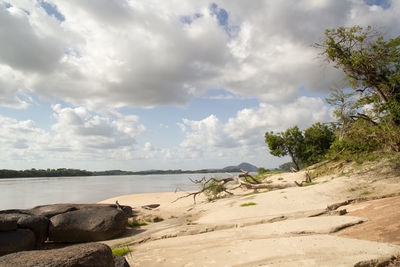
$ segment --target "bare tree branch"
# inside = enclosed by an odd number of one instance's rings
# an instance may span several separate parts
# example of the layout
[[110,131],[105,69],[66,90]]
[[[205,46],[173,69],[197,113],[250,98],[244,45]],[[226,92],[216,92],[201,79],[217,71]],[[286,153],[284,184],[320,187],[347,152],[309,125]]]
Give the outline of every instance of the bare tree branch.
[[[243,187],[249,189],[280,189],[292,187],[299,187],[303,186],[303,184],[312,182],[308,172],[306,172],[306,180],[299,183],[295,181],[294,183],[270,184],[263,184],[259,182],[253,177],[249,175],[247,171],[242,170],[241,169],[242,173],[236,176],[232,175],[228,178],[218,179],[212,177],[207,180],[204,176],[201,180],[194,180],[189,178],[190,181],[195,184],[201,185],[201,189],[195,192],[186,192],[187,194],[178,198],[171,203],[173,203],[183,198],[193,196],[194,204],[196,204],[196,198],[199,194],[206,193],[216,187],[214,186],[219,186],[219,192],[224,192],[231,195],[234,194],[228,190],[234,190],[240,187]],[[238,185],[236,187],[229,189],[225,187],[230,182],[234,182]],[[250,177],[255,181],[253,183],[245,178]],[[240,178],[244,178],[243,180]]]

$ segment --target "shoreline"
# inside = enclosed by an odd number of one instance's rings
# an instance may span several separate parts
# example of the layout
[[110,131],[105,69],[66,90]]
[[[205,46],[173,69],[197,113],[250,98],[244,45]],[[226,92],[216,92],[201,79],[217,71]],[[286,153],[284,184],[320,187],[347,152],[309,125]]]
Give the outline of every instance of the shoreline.
[[[339,209],[346,209],[350,213],[343,216],[339,211],[326,213],[326,206],[361,197],[359,192],[354,192],[348,188],[357,188],[376,177],[354,175],[350,177],[338,175],[334,177],[319,177],[315,179],[315,185],[304,187],[295,187],[272,191],[235,189],[235,195],[209,202],[203,195],[196,197],[197,203],[193,204],[193,197],[188,197],[172,202],[186,193],[180,192],[146,193],[123,195],[98,202],[114,204],[118,199],[119,204],[132,206],[138,221],[148,218],[161,217],[163,221],[132,229],[124,236],[118,239],[102,242],[112,247],[129,247],[133,251],[125,257],[132,266],[183,266],[187,265],[198,266],[219,266],[223,265],[252,266],[266,265],[270,266],[303,265],[318,266],[322,265],[335,266],[339,265],[352,266],[358,262],[396,255],[400,255],[400,239],[368,240],[368,231],[379,231],[375,236],[383,235],[391,236],[390,229],[400,228],[400,211],[396,209],[388,211],[384,208],[390,205],[390,201],[400,204],[400,197],[391,197],[385,205],[383,201],[368,201],[349,205]],[[373,180],[374,192],[368,196],[371,198],[400,192],[399,176],[392,179]],[[267,179],[276,182],[284,182],[302,181],[304,172],[270,175]],[[392,228],[376,230],[376,225],[380,225],[381,221],[375,221],[371,215],[361,211],[371,209],[371,205],[380,205],[373,214],[379,219],[378,212],[382,210],[381,219],[386,220],[385,225],[392,224]],[[146,209],[142,206],[154,204],[161,205],[153,209]],[[399,216],[389,223],[387,215]],[[252,201],[253,206],[242,206]],[[362,226],[362,230],[356,230]]]

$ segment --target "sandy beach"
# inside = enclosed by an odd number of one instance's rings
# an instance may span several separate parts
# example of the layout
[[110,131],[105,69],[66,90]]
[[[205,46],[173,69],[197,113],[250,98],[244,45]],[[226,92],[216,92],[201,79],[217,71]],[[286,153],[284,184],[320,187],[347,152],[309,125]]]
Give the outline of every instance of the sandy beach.
[[[100,203],[114,203],[118,200],[119,204],[132,206],[138,221],[159,217],[162,221],[131,229],[124,237],[104,242],[112,247],[129,247],[132,251],[125,257],[132,266],[353,266],[359,262],[377,259],[385,260],[400,254],[400,211],[399,206],[400,178],[396,175],[381,177],[362,172],[349,175],[333,175],[318,177],[313,186],[287,188],[273,191],[236,189],[234,195],[209,202],[204,196],[198,196],[196,205],[191,197],[175,200],[187,193],[177,192],[127,195],[105,200]],[[272,175],[265,178],[275,183],[287,183],[303,180],[305,172]],[[327,211],[328,205],[349,201],[349,206],[344,203],[335,210]],[[160,204],[155,209],[144,209],[143,205]],[[254,203],[246,207],[245,203]]]

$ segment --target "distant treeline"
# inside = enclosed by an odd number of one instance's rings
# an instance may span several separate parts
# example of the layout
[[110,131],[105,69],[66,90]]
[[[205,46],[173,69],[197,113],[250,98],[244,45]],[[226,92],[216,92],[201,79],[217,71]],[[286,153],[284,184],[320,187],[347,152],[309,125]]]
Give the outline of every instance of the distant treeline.
[[86,170],[72,169],[61,168],[59,169],[38,169],[20,170],[22,171],[14,170],[10,170],[4,169],[0,170],[0,178],[12,178],[33,177],[50,177],[73,176],[89,176],[93,175],[93,172],[87,171]]
[[0,178],[13,178],[46,177],[58,177],[81,176],[100,176],[123,175],[140,175],[163,174],[181,174],[202,173],[206,173],[233,172],[239,172],[239,169],[214,169],[188,170],[183,170],[179,169],[175,170],[151,170],[134,172],[130,171],[113,170],[105,171],[90,171],[75,169],[60,168],[58,169],[40,169],[18,170],[14,170],[0,169]]

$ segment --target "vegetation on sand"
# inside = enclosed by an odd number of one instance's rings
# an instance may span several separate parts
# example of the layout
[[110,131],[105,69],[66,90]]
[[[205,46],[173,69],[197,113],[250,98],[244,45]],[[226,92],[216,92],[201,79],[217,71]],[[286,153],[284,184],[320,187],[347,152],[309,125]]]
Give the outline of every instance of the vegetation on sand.
[[124,248],[118,248],[112,249],[112,254],[116,256],[123,256],[131,252],[132,250],[130,248],[126,247]]

